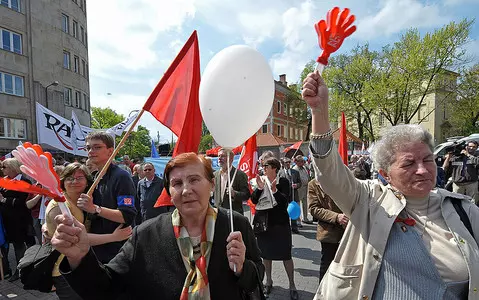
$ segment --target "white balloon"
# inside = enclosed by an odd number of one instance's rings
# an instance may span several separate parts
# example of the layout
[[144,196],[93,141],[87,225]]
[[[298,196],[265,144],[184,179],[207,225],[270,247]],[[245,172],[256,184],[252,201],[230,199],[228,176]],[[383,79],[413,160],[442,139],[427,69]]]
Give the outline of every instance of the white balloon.
[[274,81],[272,72],[266,60],[257,50],[245,45],[236,45],[225,48],[214,56],[205,68],[201,81],[199,93],[199,102],[202,115],[206,125],[217,143],[223,147],[232,148],[239,146],[260,129],[270,112],[274,98]]

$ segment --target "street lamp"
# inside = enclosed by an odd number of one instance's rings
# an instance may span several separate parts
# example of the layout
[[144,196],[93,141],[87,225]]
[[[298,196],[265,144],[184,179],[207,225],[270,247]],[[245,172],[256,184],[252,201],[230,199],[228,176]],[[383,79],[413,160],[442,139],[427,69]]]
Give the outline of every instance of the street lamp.
[[46,108],[49,108],[48,101],[48,88],[51,86],[58,86],[59,84],[59,82],[57,81],[53,81],[53,82],[45,87],[45,94]]

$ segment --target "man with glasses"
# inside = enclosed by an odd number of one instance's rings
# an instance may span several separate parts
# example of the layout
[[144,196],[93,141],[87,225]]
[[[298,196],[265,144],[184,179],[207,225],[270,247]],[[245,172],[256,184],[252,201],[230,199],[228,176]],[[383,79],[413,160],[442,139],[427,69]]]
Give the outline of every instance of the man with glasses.
[[141,216],[142,222],[155,217],[162,213],[168,212],[174,210],[174,206],[164,206],[156,208],[154,206],[158,198],[161,194],[164,187],[163,180],[155,174],[155,169],[152,163],[146,162],[140,167],[145,177],[139,181],[138,186],[137,192],[140,205]]
[[[248,185],[248,177],[244,172],[232,166],[234,156],[233,152],[221,148],[218,152],[218,163],[221,169],[214,172],[215,180],[214,199],[216,207],[222,207],[226,209],[230,209],[229,198],[229,193],[231,193],[232,201],[232,209],[243,215],[243,201],[247,201],[250,197],[250,193]],[[228,154],[229,156],[230,171],[229,175],[231,183],[231,188],[228,188]],[[234,175],[236,171],[236,176]]]
[[[93,199],[85,194],[81,195],[77,203],[80,208],[91,215],[91,225],[90,232],[98,234],[107,234],[112,233],[120,224],[133,225],[137,211],[135,207],[136,195],[136,190],[130,175],[116,165],[110,164],[106,172],[100,181],[93,194]],[[86,138],[86,147],[88,152],[88,156],[92,163],[100,170],[104,167],[114,150],[114,141],[112,136],[104,132],[90,132]],[[96,255],[102,263],[107,263],[118,253],[124,242],[114,242],[93,247]],[[92,174],[96,176],[98,172]]]

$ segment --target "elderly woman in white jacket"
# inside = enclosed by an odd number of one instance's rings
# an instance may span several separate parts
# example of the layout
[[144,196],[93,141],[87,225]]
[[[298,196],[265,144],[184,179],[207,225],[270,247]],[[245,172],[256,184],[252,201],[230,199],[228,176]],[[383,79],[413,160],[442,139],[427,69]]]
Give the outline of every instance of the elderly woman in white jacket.
[[436,167],[432,151],[432,139],[429,133],[417,125],[402,125],[393,127],[387,131],[376,145],[373,154],[374,164],[389,184],[384,185],[377,181],[361,181],[356,179],[340,159],[332,140],[328,112],[328,89],[318,72],[308,74],[303,85],[303,97],[312,110],[312,129],[310,150],[314,159],[316,178],[338,206],[350,219],[336,255],[318,289],[315,299],[419,299],[423,300],[452,299],[479,299],[479,249],[474,235],[479,236],[479,209],[467,196],[451,193],[441,189],[435,189]]

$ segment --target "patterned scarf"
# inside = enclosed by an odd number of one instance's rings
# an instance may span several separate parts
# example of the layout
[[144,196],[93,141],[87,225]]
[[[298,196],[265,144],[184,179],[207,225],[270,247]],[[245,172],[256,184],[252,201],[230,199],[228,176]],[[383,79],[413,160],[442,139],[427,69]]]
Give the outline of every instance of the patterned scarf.
[[188,272],[180,298],[180,300],[184,300],[209,299],[209,283],[207,273],[207,266],[211,252],[213,241],[215,224],[217,216],[217,210],[211,206],[209,206],[206,214],[205,227],[202,232],[200,245],[201,255],[195,262],[192,242],[185,227],[183,227],[178,209],[175,209],[172,215],[172,222],[175,236]]

